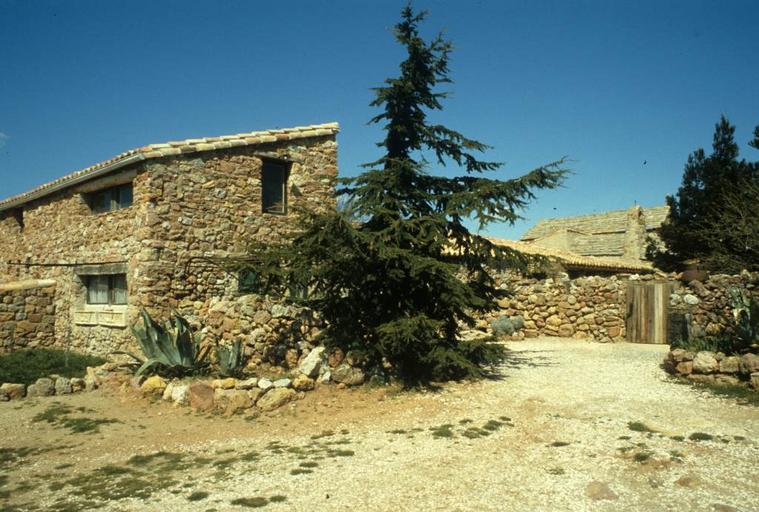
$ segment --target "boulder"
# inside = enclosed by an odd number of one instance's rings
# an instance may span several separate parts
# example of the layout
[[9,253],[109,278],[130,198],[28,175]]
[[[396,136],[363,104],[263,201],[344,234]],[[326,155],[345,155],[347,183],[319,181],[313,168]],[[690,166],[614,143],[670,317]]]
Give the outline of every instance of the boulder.
[[693,369],[693,361],[684,361],[678,363],[674,366],[674,370],[676,374],[681,375],[688,375],[692,373]]
[[273,388],[258,400],[256,405],[263,411],[271,411],[284,405],[295,398],[297,394],[293,389],[287,388]]
[[759,372],[755,372],[750,375],[750,379],[749,382],[750,386],[757,390],[759,390]]
[[694,356],[693,353],[680,348],[672,350],[669,354],[670,359],[675,362],[692,361]]
[[740,372],[744,374],[751,374],[759,372],[759,355],[751,353],[748,353],[741,356],[740,365]]
[[258,382],[257,378],[253,377],[248,379],[242,380],[238,380],[235,386],[235,389],[248,390],[252,389],[257,388]]
[[84,390],[86,386],[85,381],[85,379],[81,378],[72,378],[71,380],[72,392],[75,393],[79,392]]
[[335,382],[344,384],[348,386],[353,386],[363,384],[365,377],[364,373],[361,369],[352,367],[349,365],[344,363],[333,371],[331,377]]
[[190,385],[188,391],[190,407],[197,410],[207,411],[212,409],[214,404],[214,389],[208,384],[204,382],[197,382]]
[[189,385],[185,384],[175,384],[172,388],[170,398],[172,402],[178,405],[187,405],[189,402]]
[[84,378],[85,390],[88,391],[92,391],[98,388],[99,384],[96,376],[92,375],[86,375]]
[[288,378],[283,378],[275,381],[272,384],[274,388],[287,388],[291,386],[292,381]]
[[164,391],[162,395],[162,399],[165,401],[170,401],[171,399],[171,394],[175,385],[176,384],[172,381],[173,382],[169,382]]
[[306,376],[312,378],[318,376],[322,363],[323,354],[325,350],[325,347],[315,347],[303,360],[299,366],[299,371]]
[[265,391],[269,389],[273,386],[273,384],[271,380],[266,378],[262,378],[258,380],[258,384],[257,384],[259,388]]
[[324,384],[328,384],[331,380],[332,376],[332,371],[328,370],[321,374],[318,381]]
[[265,393],[265,391],[261,390],[262,389],[256,387],[247,391],[249,397],[250,397],[252,404],[255,404]]
[[683,301],[684,302],[689,305],[697,305],[700,303],[700,299],[694,295],[690,294],[687,294],[682,297]]
[[10,383],[3,383],[0,387],[8,396],[10,400],[16,400],[21,399],[27,395],[26,387],[24,384]]
[[143,395],[162,395],[168,384],[165,379],[157,375],[154,375],[145,380],[141,386],[140,389]]
[[574,329],[571,324],[564,324],[559,327],[558,331],[558,335],[561,337],[571,337],[574,333]]
[[719,370],[722,373],[726,373],[731,374],[738,373],[740,369],[740,358],[736,356],[729,356],[724,358],[720,361]]
[[63,377],[58,377],[55,381],[55,394],[59,395],[72,394],[72,387],[70,379]]
[[314,380],[304,374],[299,374],[292,383],[292,387],[297,391],[306,391],[314,389]]
[[237,383],[237,379],[231,378],[218,379],[212,380],[212,387],[215,389],[234,389]]
[[719,363],[716,358],[714,353],[709,351],[701,351],[696,354],[693,361],[693,373],[710,374],[719,371]]
[[254,404],[247,391],[243,390],[229,390],[226,399],[226,405],[224,413],[226,416],[230,416],[253,406]]
[[52,396],[55,391],[54,384],[52,380],[48,378],[39,378],[33,385],[28,386],[27,391],[27,396],[32,397]]

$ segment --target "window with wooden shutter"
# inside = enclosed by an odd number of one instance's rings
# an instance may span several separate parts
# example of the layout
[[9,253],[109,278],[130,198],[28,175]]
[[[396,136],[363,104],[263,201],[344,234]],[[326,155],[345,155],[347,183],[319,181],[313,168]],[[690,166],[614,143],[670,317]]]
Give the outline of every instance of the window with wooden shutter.
[[264,161],[262,169],[262,209],[263,213],[279,214],[283,215],[287,213],[287,197],[286,192],[288,169],[287,165],[283,163],[270,161]]

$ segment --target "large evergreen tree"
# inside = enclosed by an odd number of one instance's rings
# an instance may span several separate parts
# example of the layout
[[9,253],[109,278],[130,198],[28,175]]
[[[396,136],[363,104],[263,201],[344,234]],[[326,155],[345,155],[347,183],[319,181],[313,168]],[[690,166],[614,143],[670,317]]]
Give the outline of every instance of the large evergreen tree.
[[[752,194],[759,182],[759,163],[752,163],[738,159],[739,149],[734,140],[735,127],[730,124],[726,117],[722,116],[715,128],[711,155],[707,156],[702,148],[690,155],[684,169],[682,184],[675,198],[669,195],[667,202],[670,207],[669,218],[662,227],[660,235],[666,250],[652,252],[659,265],[668,268],[676,268],[688,260],[698,260],[707,267],[719,271],[732,272],[747,268],[757,268],[759,262],[752,258],[757,242],[746,238],[753,228],[754,224],[751,218],[743,218],[743,214],[755,212],[756,208]],[[755,140],[750,143],[754,147],[759,146],[759,126],[755,131]]]
[[[524,269],[530,259],[514,251],[498,246],[468,230],[464,222],[474,218],[481,227],[493,221],[515,222],[536,189],[555,188],[566,174],[561,161],[542,166],[517,179],[500,180],[482,175],[500,168],[498,163],[482,161],[476,155],[489,147],[442,125],[429,122],[428,113],[441,109],[446,93],[437,91],[438,85],[450,83],[448,61],[452,45],[440,35],[428,42],[420,36],[419,25],[426,13],[416,14],[409,5],[402,12],[402,18],[395,28],[395,37],[407,52],[398,76],[384,81],[371,105],[382,110],[371,122],[381,124],[386,136],[379,144],[384,154],[357,177],[342,179],[338,192],[347,208],[334,214],[320,215],[303,212],[302,230],[281,246],[250,244],[248,256],[237,264],[257,272],[269,290],[309,290],[308,297],[292,294],[320,313],[326,324],[322,339],[326,345],[361,352],[370,367],[382,368],[409,383],[480,375],[487,364],[495,362],[503,355],[499,346],[478,341],[462,341],[458,336],[461,325],[474,325],[473,313],[490,309],[501,293],[488,271],[510,266]],[[464,169],[462,176],[447,177],[431,172],[434,165],[452,164]]]

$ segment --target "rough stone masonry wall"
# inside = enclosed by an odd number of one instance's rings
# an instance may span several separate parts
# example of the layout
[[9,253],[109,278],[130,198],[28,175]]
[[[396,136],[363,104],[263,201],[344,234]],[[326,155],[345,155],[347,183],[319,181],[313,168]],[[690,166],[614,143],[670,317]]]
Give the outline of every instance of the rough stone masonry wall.
[[625,300],[626,280],[615,276],[609,278],[593,276],[578,278],[571,280],[565,274],[552,278],[541,280],[510,274],[499,275],[498,283],[502,288],[511,290],[513,296],[499,300],[497,310],[488,315],[484,320],[490,322],[504,315],[511,317],[520,316],[524,319],[524,329],[514,335],[515,340],[526,337],[549,336],[570,337],[600,341],[619,341],[625,338]]
[[5,290],[0,289],[0,354],[27,348],[53,347],[55,341],[54,336],[55,304],[54,306],[55,286]]
[[[55,279],[57,283],[55,301],[55,344],[88,353],[102,355],[121,349],[135,349],[135,343],[128,328],[75,325],[72,314],[84,307],[85,285],[77,275],[77,264],[123,263],[126,268],[128,288],[127,325],[138,321],[140,307],[145,307],[156,317],[165,317],[173,307],[189,315],[205,315],[208,300],[236,297],[237,278],[203,262],[202,258],[239,252],[249,239],[275,242],[294,225],[295,215],[271,215],[261,213],[261,154],[276,155],[293,161],[288,182],[288,199],[290,210],[300,207],[322,210],[335,207],[333,192],[337,171],[337,146],[333,135],[153,159],[120,170],[117,174],[64,190],[24,205],[23,230],[9,212],[0,213],[0,240],[9,241],[0,245],[0,283],[26,279]],[[130,208],[94,215],[86,202],[86,192],[130,180],[133,184],[133,204]],[[31,263],[27,265],[10,264],[18,261]]]
[[715,275],[703,281],[691,281],[686,284],[682,283],[677,275],[662,276],[642,275],[602,277],[593,276],[570,279],[564,274],[543,281],[512,274],[499,275],[498,282],[503,289],[511,289],[512,296],[499,301],[497,309],[482,319],[482,327],[503,316],[523,316],[525,328],[511,336],[516,339],[540,336],[554,336],[584,338],[600,341],[621,341],[625,339],[626,294],[627,284],[629,280],[656,281],[668,280],[673,286],[670,301],[670,313],[687,313],[689,320],[689,337],[717,336],[728,333],[733,322],[728,292],[733,286],[746,291],[759,300],[759,273],[744,273],[735,276]]
[[[140,264],[142,271],[138,279],[139,303],[150,311],[163,312],[176,308],[189,313],[200,311],[208,298],[236,296],[237,278],[205,262],[202,258],[221,257],[242,252],[249,241],[280,242],[284,234],[296,227],[294,210],[301,208],[320,211],[335,208],[334,190],[337,174],[336,143],[331,135],[296,142],[276,143],[199,154],[197,158],[170,157],[148,163],[146,222],[150,229],[149,237],[143,238]],[[293,161],[288,181],[288,215],[261,214],[261,170],[263,162],[258,153],[273,154]]]
[[745,272],[739,275],[714,275],[703,281],[693,280],[686,284],[676,281],[670,297],[670,312],[675,313],[680,313],[688,315],[689,327],[687,334],[689,338],[698,338],[706,336],[719,336],[727,332],[733,323],[730,300],[728,291],[734,287],[744,290],[759,300],[759,273],[751,273]]

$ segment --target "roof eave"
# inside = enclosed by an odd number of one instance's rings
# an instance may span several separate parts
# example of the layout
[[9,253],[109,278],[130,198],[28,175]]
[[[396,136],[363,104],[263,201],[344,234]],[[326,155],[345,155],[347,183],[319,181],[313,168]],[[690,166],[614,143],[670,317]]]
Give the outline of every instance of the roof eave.
[[54,184],[49,187],[29,193],[23,194],[15,199],[10,199],[0,205],[0,212],[15,208],[35,200],[82,183],[87,182],[115,171],[132,164],[145,160],[147,158],[141,153],[136,153],[110,163],[101,168],[60,183]]

